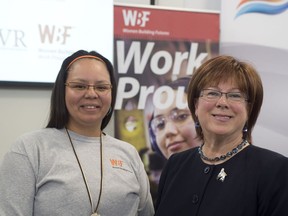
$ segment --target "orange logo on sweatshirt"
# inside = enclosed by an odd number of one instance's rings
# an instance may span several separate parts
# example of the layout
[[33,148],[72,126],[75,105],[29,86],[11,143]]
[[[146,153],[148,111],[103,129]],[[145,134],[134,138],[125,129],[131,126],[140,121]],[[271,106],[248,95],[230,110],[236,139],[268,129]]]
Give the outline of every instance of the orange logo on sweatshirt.
[[123,170],[128,172],[133,173],[131,169],[131,167],[127,166],[127,162],[126,164],[123,160],[115,159],[110,159],[110,163],[112,167],[112,168],[117,169]]
[[110,159],[110,164],[111,162],[112,167],[123,167],[123,163],[125,163],[121,160],[113,159]]

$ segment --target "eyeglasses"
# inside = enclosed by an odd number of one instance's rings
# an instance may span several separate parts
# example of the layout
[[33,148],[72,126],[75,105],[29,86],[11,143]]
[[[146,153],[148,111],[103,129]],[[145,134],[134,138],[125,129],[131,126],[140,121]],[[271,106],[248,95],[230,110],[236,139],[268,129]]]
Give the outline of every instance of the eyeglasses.
[[95,92],[100,95],[105,95],[112,89],[112,85],[106,83],[93,85],[89,84],[82,83],[76,82],[69,82],[64,84],[74,90],[78,92],[83,92],[88,91],[91,86]]
[[181,126],[185,123],[187,119],[191,117],[191,113],[187,111],[183,110],[173,110],[169,115],[165,116],[164,115],[158,116],[152,119],[151,123],[151,127],[154,133],[158,133],[163,132],[167,123],[167,121],[171,120],[177,127]]
[[225,95],[228,101],[233,102],[242,102],[247,101],[247,98],[245,94],[241,92],[227,92],[227,93],[212,89],[203,89],[201,93],[200,97],[204,97],[202,98],[208,101],[217,101],[223,96],[221,95]]

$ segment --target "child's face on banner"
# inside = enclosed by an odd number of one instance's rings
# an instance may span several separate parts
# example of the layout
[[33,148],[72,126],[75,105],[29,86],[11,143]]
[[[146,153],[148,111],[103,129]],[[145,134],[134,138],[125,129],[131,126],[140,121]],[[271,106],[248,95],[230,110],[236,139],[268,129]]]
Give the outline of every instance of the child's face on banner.
[[[196,134],[194,123],[189,110],[188,107],[181,109],[177,108],[176,103],[176,97],[174,97],[173,103],[168,107],[164,109],[155,108],[153,121],[154,131],[156,137],[156,141],[159,148],[165,157],[168,158],[174,153],[183,151],[199,145],[200,145],[199,140],[195,138]],[[165,101],[168,97],[172,97],[166,93],[163,93],[161,100]],[[184,94],[182,99],[185,101],[187,96],[188,95]]]

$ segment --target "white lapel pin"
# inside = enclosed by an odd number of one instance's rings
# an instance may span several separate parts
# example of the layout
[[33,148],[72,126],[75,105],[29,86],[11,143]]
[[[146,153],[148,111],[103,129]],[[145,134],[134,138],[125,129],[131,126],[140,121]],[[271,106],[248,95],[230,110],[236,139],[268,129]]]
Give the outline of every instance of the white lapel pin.
[[223,182],[224,182],[225,178],[227,175],[227,173],[225,173],[224,168],[222,168],[217,177],[217,180],[219,180]]

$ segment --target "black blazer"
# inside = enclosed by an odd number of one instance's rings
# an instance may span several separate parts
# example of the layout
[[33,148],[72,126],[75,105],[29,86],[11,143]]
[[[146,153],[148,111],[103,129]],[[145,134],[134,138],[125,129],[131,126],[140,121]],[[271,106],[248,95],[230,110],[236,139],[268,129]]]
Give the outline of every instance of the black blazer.
[[[280,154],[254,146],[250,145],[224,163],[217,165],[208,165],[203,163],[196,148],[172,155],[169,159],[162,173],[158,190],[158,199],[156,205],[156,216],[242,216],[288,216],[288,159]],[[223,181],[216,179],[222,168],[227,175]]]

